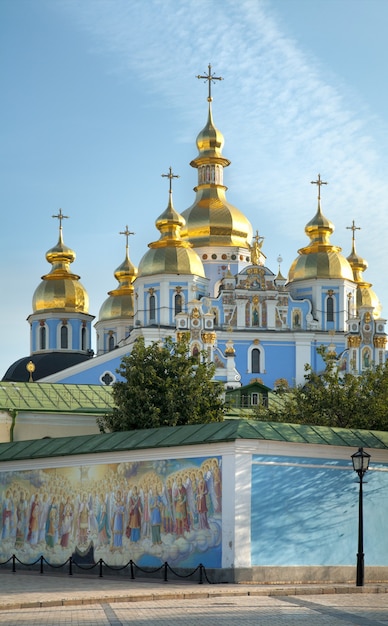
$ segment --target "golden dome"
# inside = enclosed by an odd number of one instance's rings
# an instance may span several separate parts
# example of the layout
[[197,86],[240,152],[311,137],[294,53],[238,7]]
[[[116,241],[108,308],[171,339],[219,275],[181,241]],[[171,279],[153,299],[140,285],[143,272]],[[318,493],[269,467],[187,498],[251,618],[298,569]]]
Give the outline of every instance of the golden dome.
[[331,221],[326,218],[321,211],[320,196],[318,196],[318,207],[316,215],[313,218],[305,227],[305,231],[310,239],[310,244],[307,246],[298,250],[299,255],[293,262],[289,271],[288,282],[310,279],[326,278],[337,279],[339,278],[353,281],[353,274],[352,269],[348,261],[341,253],[341,248],[330,243],[330,236],[334,231],[334,226]]
[[172,176],[170,167],[170,180],[169,201],[166,209],[155,222],[157,229],[161,232],[160,240],[149,244],[149,249],[139,263],[138,276],[147,276],[159,274],[175,274],[196,275],[201,277],[205,277],[203,265],[201,260],[197,254],[192,248],[191,244],[181,238],[181,230],[185,223],[184,218],[174,209],[172,200],[171,179]]
[[[32,304],[34,313],[40,311],[45,312],[53,310],[67,312],[88,313],[89,303],[88,295],[85,289],[79,281],[80,276],[71,273],[70,268],[70,264],[75,260],[76,256],[74,251],[63,244],[62,225],[60,225],[58,243],[46,253],[46,260],[53,265],[50,272],[42,277],[42,281],[34,292]],[[61,222],[63,216],[60,212],[59,218]]]
[[356,300],[356,307],[358,312],[360,307],[367,307],[373,309],[373,317],[376,319],[380,318],[382,309],[381,304],[376,294],[372,289],[372,284],[365,281],[362,273],[367,269],[368,265],[367,261],[357,254],[355,242],[355,232],[356,228],[353,219],[353,225],[349,228],[353,231],[352,242],[352,249],[350,254],[347,258],[353,272],[353,280],[357,283]]
[[132,263],[129,258],[128,235],[133,234],[129,232],[128,225],[122,234],[126,235],[126,254],[123,263],[115,270],[114,275],[119,283],[117,288],[108,292],[109,297],[105,300],[100,309],[99,316],[99,321],[121,318],[131,318],[134,314],[134,289],[133,282],[137,275],[137,269]]
[[223,184],[223,168],[229,166],[231,162],[222,155],[224,140],[222,133],[215,127],[212,116],[211,102],[209,100],[209,107],[207,124],[197,137],[197,146],[200,154],[189,164],[198,170],[198,184],[194,189],[196,196],[195,203],[182,214],[186,221],[186,225],[182,230],[182,237],[187,238],[195,247],[216,246],[231,246],[249,249],[252,236],[252,227],[248,219],[235,207],[227,201],[225,193],[227,189]]

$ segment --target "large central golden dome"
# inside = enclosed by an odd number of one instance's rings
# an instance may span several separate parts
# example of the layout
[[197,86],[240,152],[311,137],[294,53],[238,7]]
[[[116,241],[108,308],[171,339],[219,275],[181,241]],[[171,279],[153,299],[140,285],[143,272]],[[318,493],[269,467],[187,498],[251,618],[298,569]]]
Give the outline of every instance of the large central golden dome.
[[225,193],[227,189],[223,184],[223,168],[229,165],[230,161],[221,155],[224,142],[223,134],[214,126],[210,100],[207,124],[197,137],[198,156],[189,164],[193,167],[198,169],[198,185],[193,189],[196,193],[196,199],[192,206],[186,210],[182,214],[186,221],[186,226],[182,228],[182,237],[187,238],[195,248],[211,246],[220,247],[227,246],[240,247],[249,249],[249,244],[252,238],[252,227],[249,221],[241,211],[227,201]]
[[46,260],[53,265],[50,272],[42,277],[42,281],[35,291],[33,297],[32,304],[34,313],[41,311],[55,311],[88,313],[89,303],[88,295],[85,289],[79,281],[80,277],[70,272],[70,264],[74,261],[76,256],[74,251],[63,244],[62,227],[60,225],[58,243],[46,253]]

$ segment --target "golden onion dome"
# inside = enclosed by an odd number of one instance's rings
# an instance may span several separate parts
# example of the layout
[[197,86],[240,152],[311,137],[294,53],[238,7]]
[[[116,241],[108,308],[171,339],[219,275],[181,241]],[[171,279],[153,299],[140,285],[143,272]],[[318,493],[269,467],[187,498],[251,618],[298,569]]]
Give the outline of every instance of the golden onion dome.
[[342,248],[332,245],[330,241],[330,236],[334,231],[334,224],[324,216],[321,210],[320,195],[318,195],[318,207],[317,212],[313,218],[305,227],[305,231],[310,239],[310,244],[307,246],[298,250],[299,255],[293,262],[289,271],[288,283],[301,280],[322,278],[323,279],[345,279],[353,281],[353,274],[352,269],[348,261],[341,253]]
[[189,164],[198,170],[198,185],[193,189],[196,193],[196,199],[192,206],[182,213],[187,225],[182,230],[182,237],[187,238],[194,247],[214,246],[218,247],[231,246],[249,249],[253,233],[251,224],[241,211],[227,201],[226,196],[227,187],[223,185],[223,169],[231,163],[222,154],[224,139],[222,134],[215,126],[213,121],[210,97],[207,124],[199,134],[197,140],[198,156]]
[[129,257],[128,236],[134,233],[130,233],[127,225],[126,230],[122,234],[126,235],[126,253],[125,258],[121,265],[115,270],[114,275],[119,284],[117,288],[108,292],[108,297],[101,306],[99,314],[99,321],[122,318],[131,318],[134,314],[134,289],[133,282],[137,275],[137,269],[131,262]]
[[[70,264],[75,260],[76,255],[74,251],[64,245],[62,231],[62,226],[60,223],[58,243],[46,253],[46,259],[52,266],[51,271],[42,277],[42,281],[35,291],[33,297],[32,304],[34,313],[40,311],[58,311],[84,313],[88,313],[89,303],[88,295],[85,289],[79,281],[80,277],[70,272]],[[59,217],[61,223],[63,217],[60,212]]]
[[160,232],[160,240],[149,244],[149,249],[139,263],[138,276],[147,276],[161,274],[175,274],[196,275],[205,278],[205,274],[202,262],[197,254],[192,248],[191,244],[181,238],[181,230],[185,223],[184,219],[173,207],[172,197],[171,180],[172,176],[170,167],[170,181],[169,200],[167,208],[158,218],[155,223],[156,227]]
[[382,307],[378,297],[372,288],[372,284],[365,281],[362,273],[367,269],[368,265],[367,261],[357,254],[354,235],[356,228],[353,221],[353,225],[349,228],[353,231],[352,242],[352,249],[350,254],[347,258],[353,272],[353,278],[357,285],[356,298],[356,307],[358,312],[361,307],[373,308],[373,318],[378,319],[381,315]]

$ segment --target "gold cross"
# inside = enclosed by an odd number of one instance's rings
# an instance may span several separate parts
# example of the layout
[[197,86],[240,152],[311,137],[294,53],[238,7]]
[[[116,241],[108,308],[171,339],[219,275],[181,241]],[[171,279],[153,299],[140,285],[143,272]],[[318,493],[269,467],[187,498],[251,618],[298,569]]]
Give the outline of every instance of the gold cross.
[[169,168],[169,173],[167,174],[163,174],[160,176],[169,178],[169,193],[172,193],[172,179],[174,178],[178,178],[181,176],[173,174],[171,165]]
[[209,62],[208,69],[208,74],[206,75],[197,75],[198,80],[199,79],[204,79],[204,81],[208,80],[208,102],[212,102],[211,89],[211,84],[217,80],[223,80],[223,78],[221,77],[217,77],[213,74],[211,72],[212,67],[210,63]]
[[59,220],[60,224],[60,229],[62,229],[62,220],[64,219],[68,219],[68,216],[62,214],[62,210],[60,207],[59,212],[57,215],[52,215],[52,218],[56,218]]
[[135,235],[135,233],[128,230],[128,225],[126,225],[125,231],[119,232],[119,234],[127,236],[126,237],[126,246],[128,249],[128,239],[130,235]]
[[318,187],[318,200],[320,200],[321,196],[320,197],[321,187],[323,185],[327,185],[328,183],[321,180],[320,174],[318,174],[318,178],[317,181],[311,181],[311,184],[316,184]]
[[355,222],[353,219],[352,224],[352,226],[348,227],[345,228],[353,231],[352,234],[352,240],[355,241],[355,231],[357,230],[361,230],[361,227],[357,227],[355,226]]

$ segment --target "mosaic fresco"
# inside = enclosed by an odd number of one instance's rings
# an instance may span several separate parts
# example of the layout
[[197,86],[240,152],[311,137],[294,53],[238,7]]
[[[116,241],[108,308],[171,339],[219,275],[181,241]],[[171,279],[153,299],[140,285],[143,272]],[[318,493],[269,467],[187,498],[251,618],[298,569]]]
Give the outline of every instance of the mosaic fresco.
[[92,549],[95,561],[101,559],[113,566],[126,564],[131,559],[139,565],[156,566],[166,561],[172,565],[184,567],[195,566],[201,563],[209,567],[221,567],[222,482],[220,456],[191,459],[127,462],[117,464],[89,465],[0,473],[0,560],[4,561],[14,553],[22,562],[31,562],[42,555],[51,563],[64,563],[73,553],[84,554]]

